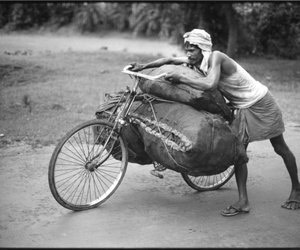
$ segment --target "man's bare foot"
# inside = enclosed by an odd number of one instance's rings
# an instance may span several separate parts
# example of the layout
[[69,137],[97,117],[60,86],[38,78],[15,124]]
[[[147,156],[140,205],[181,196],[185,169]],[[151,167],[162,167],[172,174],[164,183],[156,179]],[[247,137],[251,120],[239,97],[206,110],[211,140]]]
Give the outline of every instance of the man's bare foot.
[[292,210],[300,209],[300,201],[294,200],[288,200],[284,202],[281,206],[283,208],[289,209]]
[[292,190],[291,194],[287,201],[284,202],[284,203],[280,206],[284,208],[293,210],[300,209],[300,187],[297,189]]

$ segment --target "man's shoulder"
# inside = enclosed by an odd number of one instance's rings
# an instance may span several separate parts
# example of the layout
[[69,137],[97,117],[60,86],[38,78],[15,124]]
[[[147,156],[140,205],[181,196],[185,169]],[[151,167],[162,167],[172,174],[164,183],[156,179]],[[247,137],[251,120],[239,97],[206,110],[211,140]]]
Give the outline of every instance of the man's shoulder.
[[214,61],[224,64],[222,63],[228,63],[233,61],[233,59],[228,56],[228,55],[223,52],[216,50],[212,52],[212,58],[214,58]]
[[212,55],[214,56],[223,58],[228,57],[226,54],[218,50],[214,50],[213,52],[212,50]]
[[230,75],[236,72],[236,62],[226,54],[220,51],[216,51],[218,50],[214,51],[213,50],[214,63],[216,64],[220,64],[222,69],[222,73],[228,75]]
[[226,59],[225,55],[226,56],[223,52],[217,50],[213,50],[209,59],[209,61],[210,65],[214,64],[212,65],[222,64]]

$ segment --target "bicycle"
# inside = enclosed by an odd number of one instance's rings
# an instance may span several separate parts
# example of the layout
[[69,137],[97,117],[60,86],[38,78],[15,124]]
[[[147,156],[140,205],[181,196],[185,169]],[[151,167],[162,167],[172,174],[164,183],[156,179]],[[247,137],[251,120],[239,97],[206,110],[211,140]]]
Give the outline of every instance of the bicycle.
[[[129,112],[137,96],[137,91],[140,78],[144,78],[153,81],[164,76],[165,74],[154,76],[146,75],[142,73],[130,71],[131,64],[123,68],[122,72],[135,79],[132,89],[128,88],[118,99],[115,105],[112,107],[107,119],[96,119],[82,123],[71,130],[60,140],[53,153],[49,164],[48,177],[49,186],[52,194],[56,201],[65,208],[76,211],[80,211],[97,207],[103,203],[117,190],[125,175],[128,163],[128,148],[126,142],[121,134],[122,128],[131,124],[132,121]],[[184,180],[191,188],[200,191],[216,190],[225,184],[234,175],[234,167],[230,166],[228,169],[221,173],[216,175],[194,177],[182,172],[181,174]],[[158,172],[166,170],[162,165],[154,163],[155,170],[153,174],[161,178],[161,176]]]

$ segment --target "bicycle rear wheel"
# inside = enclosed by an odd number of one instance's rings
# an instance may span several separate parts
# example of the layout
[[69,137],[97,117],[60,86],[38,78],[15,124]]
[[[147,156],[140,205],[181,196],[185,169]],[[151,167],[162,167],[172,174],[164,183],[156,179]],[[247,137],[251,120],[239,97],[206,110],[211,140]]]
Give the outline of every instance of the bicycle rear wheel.
[[48,179],[51,192],[58,203],[64,207],[76,211],[90,209],[98,206],[108,199],[116,190],[120,184],[125,174],[128,161],[128,157],[127,148],[124,141],[120,135],[112,131],[112,124],[102,120],[92,120],[79,125],[66,134],[54,150],[49,166]]
[[191,187],[196,190],[201,191],[210,191],[219,189],[222,186],[229,181],[229,179],[233,176],[234,172],[234,166],[231,166],[228,168],[223,172],[219,174],[207,176],[198,176],[196,177],[185,174],[181,174],[186,183]]

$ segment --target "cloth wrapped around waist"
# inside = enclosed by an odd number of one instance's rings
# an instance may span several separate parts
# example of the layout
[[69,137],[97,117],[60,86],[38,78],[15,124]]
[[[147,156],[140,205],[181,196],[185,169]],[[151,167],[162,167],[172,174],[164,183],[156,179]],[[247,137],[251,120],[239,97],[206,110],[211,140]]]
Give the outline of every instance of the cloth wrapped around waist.
[[282,113],[279,106],[270,92],[268,91],[264,97],[248,108],[242,109],[237,110],[236,118],[233,122],[231,126],[234,132],[240,139],[245,144],[255,141],[265,140],[268,139],[273,138],[281,134],[285,131],[285,128],[282,116]]

